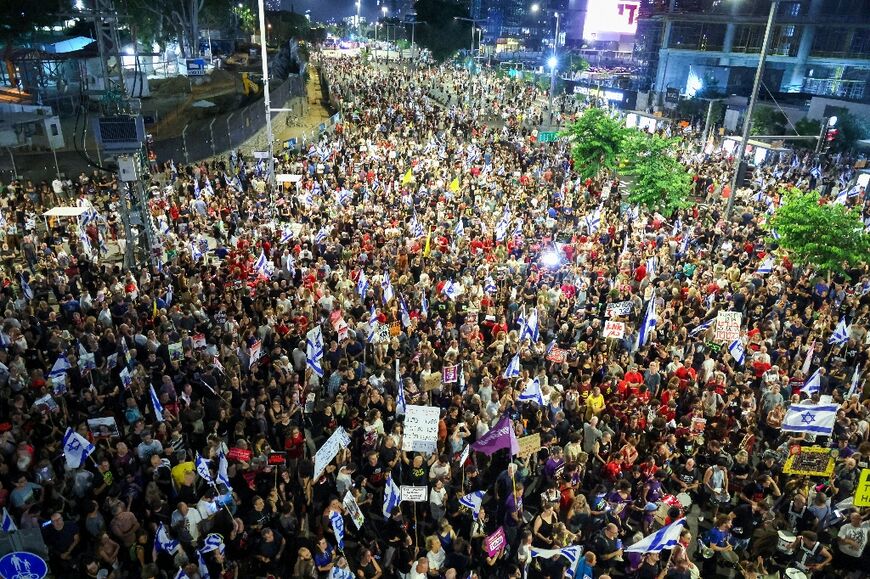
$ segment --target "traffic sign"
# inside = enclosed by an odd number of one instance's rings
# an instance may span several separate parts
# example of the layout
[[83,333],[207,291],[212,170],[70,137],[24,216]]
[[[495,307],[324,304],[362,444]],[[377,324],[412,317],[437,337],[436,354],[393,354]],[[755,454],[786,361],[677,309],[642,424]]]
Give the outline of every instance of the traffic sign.
[[552,142],[556,142],[558,138],[558,132],[540,132],[538,140],[541,143]]
[[43,579],[48,573],[48,567],[45,561],[40,557],[34,554],[26,552],[14,552],[6,555],[0,559],[0,577],[7,579]]
[[866,468],[862,470],[856,490],[853,503],[857,507],[866,507],[870,506],[870,468]]

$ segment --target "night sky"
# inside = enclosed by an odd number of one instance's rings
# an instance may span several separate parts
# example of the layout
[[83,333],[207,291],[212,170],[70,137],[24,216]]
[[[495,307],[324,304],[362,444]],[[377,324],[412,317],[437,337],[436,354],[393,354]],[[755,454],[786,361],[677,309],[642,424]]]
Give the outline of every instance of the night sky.
[[[311,16],[313,20],[324,21],[331,19],[339,20],[343,18],[352,16],[356,14],[355,0],[283,0],[283,4],[288,10],[292,6],[297,13],[303,13],[307,10],[311,10]],[[362,0],[361,16],[369,20],[380,14],[380,7],[376,0]],[[390,6],[390,1],[388,0],[386,5]]]

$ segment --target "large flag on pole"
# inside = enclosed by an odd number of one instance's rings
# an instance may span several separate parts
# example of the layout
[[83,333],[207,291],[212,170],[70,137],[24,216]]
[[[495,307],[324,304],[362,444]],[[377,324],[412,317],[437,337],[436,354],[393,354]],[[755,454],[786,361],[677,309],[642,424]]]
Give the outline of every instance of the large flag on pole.
[[505,379],[509,379],[519,377],[520,373],[520,358],[518,352],[511,360],[509,364],[504,371],[503,376]]
[[636,344],[636,350],[644,346],[649,342],[650,334],[657,322],[656,303],[655,305],[656,298],[654,292],[650,299],[645,316],[641,325]]
[[306,358],[307,364],[319,377],[323,377],[324,373],[321,365],[321,361],[324,351],[323,339],[320,326],[318,325],[310,330],[307,334],[306,338],[307,350]]
[[68,427],[62,440],[62,445],[67,467],[73,469],[78,469],[81,465],[94,450],[95,446],[79,434]]
[[839,406],[835,405],[793,404],[789,407],[780,429],[784,432],[804,432],[826,436],[830,436],[836,421],[836,417]]
[[536,377],[535,379],[528,382],[527,383],[523,391],[519,395],[518,400],[524,402],[535,402],[540,406],[544,407],[544,400],[539,378]]
[[519,445],[512,424],[511,419],[507,416],[503,416],[492,429],[471,445],[473,450],[484,453],[489,456],[498,450],[506,448],[510,449],[510,453],[513,457],[519,450]]
[[394,509],[399,505],[401,494],[400,489],[392,479],[392,477],[388,474],[386,481],[383,506],[383,515],[385,518],[389,517]]
[[828,340],[828,343],[834,345],[841,345],[846,343],[849,339],[850,327],[846,325],[845,318],[841,318],[835,330]]
[[645,537],[624,550],[627,553],[658,553],[664,550],[673,548],[677,544],[680,534],[687,523],[684,517],[664,527],[654,533]]
[[164,409],[154,389],[153,385],[150,385],[149,389],[150,395],[151,400],[155,414],[155,417],[158,422],[164,422]]
[[474,520],[478,520],[483,498],[486,494],[486,490],[478,490],[461,497],[459,500],[460,505],[465,507],[471,510]]
[[329,517],[336,539],[338,548],[342,550],[344,549],[344,542],[345,530],[343,517],[340,512],[334,510],[330,512]]
[[197,452],[195,459],[195,466],[197,474],[209,485],[214,484],[212,476],[206,460]]

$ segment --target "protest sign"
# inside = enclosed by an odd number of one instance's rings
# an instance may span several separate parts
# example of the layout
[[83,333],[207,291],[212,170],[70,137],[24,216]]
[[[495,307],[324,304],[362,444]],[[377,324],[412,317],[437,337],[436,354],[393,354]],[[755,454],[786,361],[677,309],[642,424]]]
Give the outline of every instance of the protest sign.
[[720,311],[717,315],[714,331],[714,341],[724,344],[730,344],[740,337],[740,330],[742,322],[742,313],[733,311]]
[[326,467],[333,459],[341,448],[346,448],[350,443],[350,438],[346,433],[342,427],[338,427],[333,433],[315,454],[315,460],[313,482],[319,479]]
[[230,448],[227,454],[227,459],[242,462],[250,462],[253,454],[251,450],[244,449],[236,447],[232,447],[234,448]]
[[547,360],[555,363],[560,364],[565,362],[567,358],[567,350],[556,347],[553,347],[550,352],[546,357]]
[[358,530],[361,529],[365,519],[355,499],[350,491],[347,491],[343,499],[343,504],[348,514]]
[[98,418],[88,419],[87,422],[89,430],[94,437],[119,437],[120,433],[116,421],[114,417],[104,417]]
[[631,314],[633,307],[633,303],[630,301],[623,301],[621,302],[608,303],[605,310],[605,317],[610,318],[612,317],[627,316]]
[[442,382],[445,384],[454,383],[458,381],[459,365],[457,365],[443,367],[442,372]]
[[[437,449],[437,442],[438,424],[440,416],[440,408],[414,405],[408,405],[404,423],[403,450],[430,453],[434,453]],[[436,373],[436,379],[441,378]]]
[[609,321],[605,321],[605,323],[603,330],[603,338],[609,338],[620,339],[624,337],[625,331],[625,323],[621,322]]
[[496,531],[484,538],[484,545],[487,551],[487,554],[491,557],[495,556],[498,553],[506,546],[506,538],[503,526],[499,527]]
[[414,486],[402,485],[400,488],[400,493],[401,501],[418,502],[425,502],[427,499],[427,486]]
[[171,361],[180,361],[183,357],[183,347],[182,342],[179,341],[168,345],[168,350],[169,356]]
[[519,450],[516,455],[521,458],[525,458],[532,455],[535,452],[541,448],[541,442],[540,433],[536,433],[524,437],[518,438],[517,441],[519,445]]

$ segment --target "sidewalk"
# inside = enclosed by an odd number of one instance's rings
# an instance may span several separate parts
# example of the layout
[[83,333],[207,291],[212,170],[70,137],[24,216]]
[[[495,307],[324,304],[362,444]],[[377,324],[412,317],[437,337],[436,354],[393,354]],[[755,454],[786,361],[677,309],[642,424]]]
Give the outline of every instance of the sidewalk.
[[[316,68],[308,67],[309,74],[306,86],[307,99],[303,100],[302,97],[292,99],[287,104],[287,108],[292,108],[294,112],[286,113],[285,122],[273,125],[273,130],[276,140],[283,142],[294,137],[301,143],[303,137],[310,140],[310,137],[317,135],[319,124],[328,121],[330,115],[328,110],[323,105],[323,96],[320,83],[320,77]],[[276,120],[281,118],[276,116]]]

